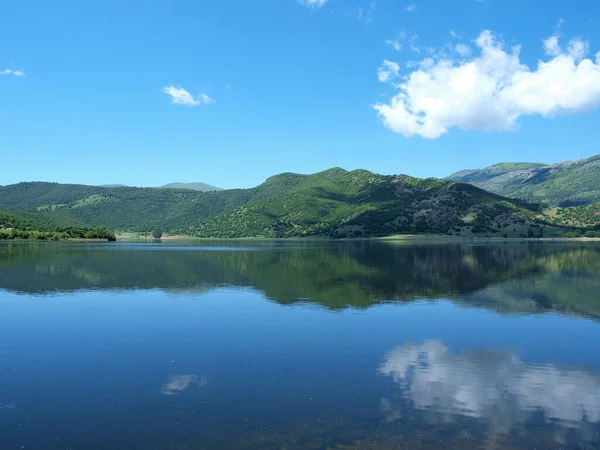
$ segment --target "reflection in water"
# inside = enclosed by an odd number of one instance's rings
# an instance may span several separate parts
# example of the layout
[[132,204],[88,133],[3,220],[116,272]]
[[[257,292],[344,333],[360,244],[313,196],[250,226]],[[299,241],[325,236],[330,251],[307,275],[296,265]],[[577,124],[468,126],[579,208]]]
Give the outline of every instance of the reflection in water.
[[[518,428],[534,418],[536,413],[541,413],[547,421],[567,428],[579,428],[588,423],[600,423],[600,374],[586,370],[560,368],[550,364],[542,366],[525,364],[511,351],[471,350],[459,354],[453,353],[439,340],[429,340],[422,344],[408,343],[391,351],[379,369],[380,373],[393,379],[401,388],[402,396],[412,407],[446,416],[457,415],[486,420],[496,433],[507,433]],[[386,421],[401,419],[401,408],[393,406],[389,399],[382,399],[381,409]]]
[[[600,341],[600,323],[579,317],[600,318],[600,246],[594,244],[514,243],[479,245],[465,242],[397,243],[361,242],[280,243],[232,244],[230,249],[166,245],[0,244],[0,335],[10,345],[0,345],[0,449],[25,448],[146,449],[255,448],[422,449],[523,448],[564,449],[600,448],[600,359],[594,343]],[[331,315],[319,308],[282,308],[278,304],[314,303],[333,310],[360,308]],[[537,317],[501,317],[489,311],[522,313],[559,312]],[[382,353],[412,339],[420,343],[396,347],[381,364]],[[566,364],[592,363],[588,371]],[[427,299],[400,307],[391,303]],[[475,330],[464,326],[468,320],[478,324]],[[482,350],[452,351],[458,346]],[[489,346],[516,350],[483,350]],[[551,359],[553,364],[530,364]]]
[[197,375],[185,374],[179,374],[171,377],[165,385],[163,386],[162,391],[163,394],[168,396],[177,395],[185,390],[193,383],[200,387],[204,387],[208,385],[208,381],[207,377],[203,376],[198,379]]
[[600,289],[600,246],[593,244],[523,244],[471,245],[467,243],[408,243],[362,242],[327,242],[320,245],[283,243],[271,248],[255,247],[266,251],[255,251],[232,244],[231,251],[209,250],[198,247],[116,244],[112,246],[98,246],[51,244],[0,244],[0,288],[27,294],[42,294],[94,289],[159,289],[195,295],[225,286],[249,287],[262,291],[267,298],[282,304],[313,302],[331,309],[366,308],[382,302],[448,298],[465,305],[483,306],[502,312],[536,312],[552,310],[585,316],[600,317],[600,298],[596,294]]

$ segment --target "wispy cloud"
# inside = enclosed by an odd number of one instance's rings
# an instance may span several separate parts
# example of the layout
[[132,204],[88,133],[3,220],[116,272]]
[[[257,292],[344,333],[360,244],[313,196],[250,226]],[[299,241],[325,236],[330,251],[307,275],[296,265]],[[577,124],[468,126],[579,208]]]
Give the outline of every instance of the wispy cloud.
[[[496,40],[492,32],[484,30],[474,42],[479,54],[471,55],[471,47],[455,45],[451,53],[423,48],[432,55],[413,65],[407,62],[403,65],[411,70],[407,73],[398,75],[394,85],[399,91],[389,102],[374,105],[384,124],[390,129],[407,137],[418,135],[427,138],[437,139],[454,127],[469,130],[514,130],[521,115],[537,115],[548,117],[558,114],[574,114],[583,112],[600,105],[600,52],[588,58],[589,43],[579,38],[573,39],[562,49],[559,37],[554,35],[542,42],[548,58],[532,69],[520,61],[520,46],[515,46],[508,50]],[[408,45],[416,52],[420,52],[413,38],[408,39]],[[380,76],[378,70],[378,78],[383,82],[390,82],[393,77]]]
[[25,72],[22,70],[4,69],[5,70],[0,69],[0,75],[10,75],[18,77],[25,77]]
[[461,43],[462,44],[458,44],[455,46],[455,50],[460,56],[465,57],[469,56],[471,52],[471,48],[470,47],[466,45]]
[[378,68],[377,73],[379,81],[383,83],[387,82],[396,78],[399,74],[400,69],[399,65],[395,62],[387,60],[384,60],[381,66]]
[[390,46],[395,50],[400,52],[403,48],[403,43],[407,37],[408,33],[404,30],[400,30],[395,38],[386,40],[385,43]]
[[346,14],[347,17],[355,18],[366,23],[371,23],[373,20],[374,12],[378,4],[373,0],[371,0],[366,8],[362,7],[358,7],[354,8],[351,12]]
[[391,46],[394,50],[399,51],[403,50],[402,49],[402,44],[398,39],[394,39],[392,40],[386,40],[385,42],[386,44]]
[[414,3],[407,5],[405,9],[406,9],[407,12],[412,12],[416,11],[417,7],[418,6]]
[[204,93],[202,93],[195,97],[191,94],[185,89],[181,87],[177,87],[172,85],[168,85],[163,88],[163,92],[168,95],[171,99],[172,104],[182,105],[190,107],[194,107],[202,105],[207,105],[216,102],[214,100]]
[[297,2],[306,7],[314,9],[318,9],[322,7],[326,4],[328,0],[297,0],[299,1]]

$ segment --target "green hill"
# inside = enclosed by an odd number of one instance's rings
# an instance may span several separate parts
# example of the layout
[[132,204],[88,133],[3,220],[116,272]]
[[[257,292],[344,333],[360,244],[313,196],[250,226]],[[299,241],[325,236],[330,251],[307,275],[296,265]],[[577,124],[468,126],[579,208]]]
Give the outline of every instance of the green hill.
[[396,234],[435,233],[469,236],[549,236],[563,231],[543,225],[548,217],[542,215],[539,205],[519,200],[511,200],[467,184],[437,179],[419,179],[401,175],[385,176],[362,170],[348,172],[338,167],[311,175],[287,173],[274,176],[255,188],[204,192],[182,189],[86,186],[51,183],[21,183],[0,188],[0,210],[24,211],[40,220],[50,222],[59,226],[102,227],[123,231],[146,231],[158,229],[172,233],[187,233],[202,237],[305,237],[309,236],[352,237],[385,236]]
[[[386,236],[395,234],[434,233],[469,235],[476,233],[496,233],[520,235],[523,229],[541,218],[537,205],[506,199],[466,184],[436,179],[419,179],[406,176],[383,176],[363,170],[347,171],[336,168],[311,175],[295,175],[296,184],[268,197],[249,202],[236,208],[201,220],[191,228],[192,234],[203,237],[305,237],[309,236],[354,237]],[[285,174],[271,178],[268,183],[285,182],[292,174]]]
[[32,210],[61,225],[104,226],[114,230],[141,231],[160,229],[167,231],[184,231],[199,218],[209,216],[244,203],[252,198],[252,191],[236,190],[204,193],[185,189],[137,188],[133,187],[107,187],[34,182],[0,187],[0,210]]
[[600,155],[577,161],[568,161],[551,165],[532,163],[502,163],[478,170],[464,170],[451,175],[447,179],[461,182],[470,183],[483,189],[505,196],[545,202],[553,206],[567,207],[587,205],[600,202]]

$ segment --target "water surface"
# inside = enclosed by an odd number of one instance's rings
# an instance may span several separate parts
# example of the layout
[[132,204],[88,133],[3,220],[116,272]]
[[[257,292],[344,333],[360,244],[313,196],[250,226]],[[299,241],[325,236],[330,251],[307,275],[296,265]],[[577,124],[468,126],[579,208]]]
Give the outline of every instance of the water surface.
[[600,246],[592,243],[470,243],[261,241],[191,244],[41,244],[18,243],[0,244],[0,449],[65,449],[348,448],[537,448],[600,448]]

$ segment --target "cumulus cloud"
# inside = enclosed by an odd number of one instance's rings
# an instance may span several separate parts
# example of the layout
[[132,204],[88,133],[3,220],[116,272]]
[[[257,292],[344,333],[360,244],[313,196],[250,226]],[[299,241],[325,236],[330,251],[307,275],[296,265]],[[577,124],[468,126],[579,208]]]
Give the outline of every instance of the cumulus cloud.
[[318,9],[322,7],[326,4],[328,0],[298,0],[299,3],[304,6],[311,8]]
[[172,85],[168,85],[163,88],[163,92],[168,95],[171,99],[171,103],[191,107],[202,105],[207,105],[216,102],[207,95],[203,93],[195,97],[186,90],[180,87],[176,87]]
[[[525,364],[511,351],[472,351],[454,355],[441,341],[426,341],[422,345],[411,343],[398,347],[388,354],[385,361],[379,369],[380,373],[391,378],[400,385],[404,396],[418,409],[440,413],[448,413],[480,419],[494,425],[496,431],[509,432],[531,419],[536,412],[541,412],[548,420],[567,428],[580,428],[583,422],[600,423],[600,376],[595,372],[573,369],[563,369],[550,364],[542,366]],[[380,407],[387,422],[400,415],[400,410],[393,407],[389,399],[385,399]]]
[[382,66],[379,67],[377,72],[379,81],[383,82],[387,82],[395,78],[399,75],[400,68],[398,64],[392,61],[384,60]]
[[543,39],[543,43],[546,55],[553,57],[555,57],[561,54],[561,49],[559,43],[558,36],[553,35],[544,40]]
[[25,75],[24,71],[23,70],[19,70],[5,69],[4,70],[0,69],[0,75],[10,75],[20,77],[24,77]]
[[474,41],[479,53],[469,57],[466,48],[455,46],[459,59],[450,57],[444,52],[425,59],[411,72],[400,76],[400,81],[394,85],[399,91],[387,102],[374,105],[384,124],[390,129],[407,137],[418,135],[427,138],[437,139],[454,127],[469,130],[493,131],[514,129],[522,115],[539,115],[547,117],[562,113],[579,113],[590,109],[600,104],[600,53],[595,55],[595,61],[586,57],[589,51],[589,44],[578,37],[570,41],[564,51],[560,46],[558,36],[553,36],[543,41],[545,52],[551,58],[539,61],[534,70],[520,61],[520,47],[516,46],[507,50],[495,38],[491,32],[486,30]]

